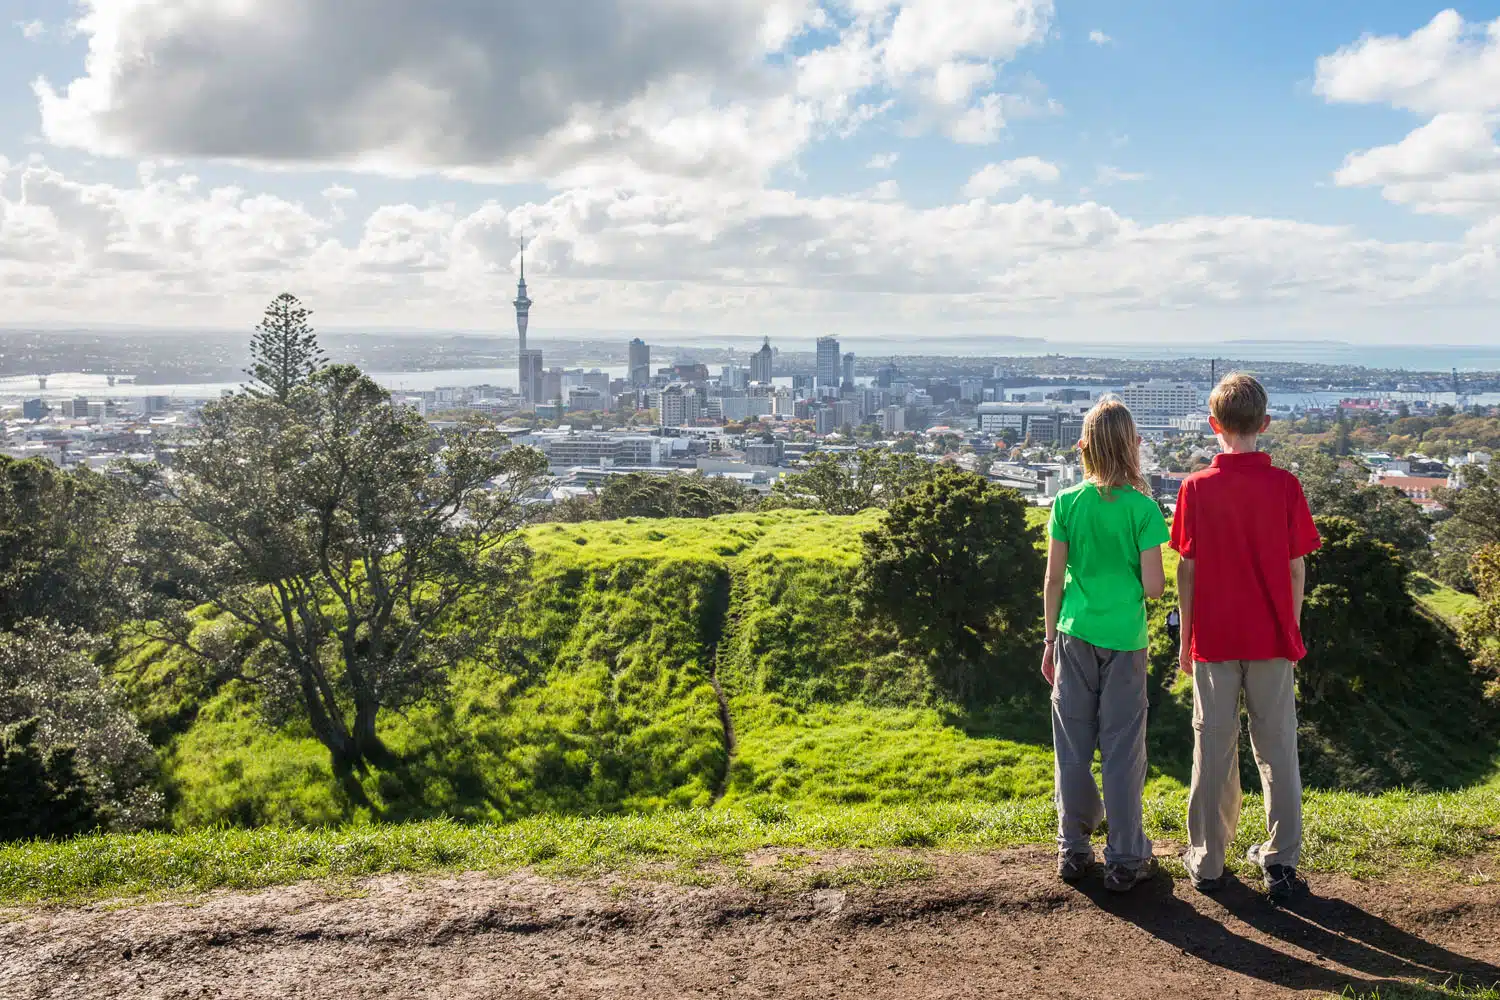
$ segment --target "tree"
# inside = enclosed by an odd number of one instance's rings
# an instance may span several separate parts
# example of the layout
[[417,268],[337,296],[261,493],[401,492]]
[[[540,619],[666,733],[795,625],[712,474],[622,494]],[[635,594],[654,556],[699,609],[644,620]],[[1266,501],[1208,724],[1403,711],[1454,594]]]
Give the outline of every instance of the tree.
[[1461,633],[1466,647],[1479,665],[1487,670],[1494,681],[1500,681],[1500,543],[1490,543],[1481,548],[1473,555],[1469,572],[1479,599],[1479,605],[1464,616]]
[[251,367],[244,372],[253,379],[247,389],[251,394],[268,396],[284,404],[288,402],[293,391],[326,364],[326,359],[307,320],[311,313],[290,293],[282,293],[268,306],[251,342]]
[[736,480],[701,475],[657,475],[646,473],[629,473],[608,480],[602,488],[587,495],[562,501],[554,506],[553,519],[571,522],[620,519],[628,517],[655,518],[701,518],[751,509],[755,503],[755,496]]
[[837,515],[849,515],[873,507],[887,507],[932,474],[934,465],[910,454],[896,454],[883,449],[863,449],[850,456],[816,452],[810,457],[806,471],[786,475],[774,484],[766,503],[766,507],[781,508],[814,509]]
[[524,500],[535,492],[547,466],[542,455],[530,448],[511,448],[492,430],[467,430],[441,437],[413,409],[393,405],[387,392],[352,366],[332,366],[317,371],[282,404],[273,397],[233,396],[205,407],[197,440],[179,452],[170,474],[156,466],[137,469],[145,501],[138,529],[142,559],[136,569],[147,593],[161,594],[160,580],[171,580],[173,596],[154,607],[152,633],[210,657],[215,653],[195,643],[193,609],[201,605],[234,621],[261,642],[258,651],[229,665],[235,675],[257,686],[271,718],[302,714],[342,775],[389,757],[376,731],[381,708],[401,708],[443,687],[448,665],[476,650],[491,631],[484,626],[510,608],[527,563],[527,550],[516,531],[525,519]]
[[44,747],[38,738],[39,720],[29,719],[14,725],[0,727],[0,841],[71,835],[86,832],[96,825],[86,785],[76,765],[72,749],[64,746]]
[[156,757],[153,749],[126,706],[122,694],[90,656],[94,644],[85,636],[42,622],[26,622],[18,631],[0,633],[0,726],[33,722],[29,738],[41,752],[64,751],[87,787],[89,817],[114,830],[138,829],[156,824],[162,817],[163,797],[156,787]]
[[1489,771],[1497,747],[1495,707],[1485,699],[1482,679],[1445,624],[1423,611],[1408,591],[1408,565],[1397,550],[1348,517],[1317,518],[1324,545],[1307,559],[1307,593],[1302,628],[1308,652],[1298,669],[1300,731],[1305,775],[1311,785],[1370,791],[1388,787],[1449,787],[1466,783]]
[[70,627],[99,631],[112,621],[119,604],[117,570],[122,552],[117,522],[119,498],[112,484],[105,477],[83,470],[71,474],[42,459],[19,461],[0,455],[0,607],[0,629],[12,629],[23,620],[46,618]]
[[1290,448],[1278,452],[1278,458],[1286,467],[1293,468],[1301,481],[1311,511],[1315,516],[1348,518],[1360,525],[1364,532],[1395,547],[1412,567],[1421,568],[1430,560],[1431,522],[1416,505],[1395,489],[1368,484],[1368,470],[1352,460],[1332,457],[1307,448]]
[[980,667],[995,642],[1032,626],[1039,614],[1043,559],[1036,546],[1036,532],[1026,525],[1026,502],[1014,491],[993,487],[978,475],[944,466],[892,503],[881,526],[862,535],[866,554],[857,590],[862,607],[894,624],[901,635],[927,652],[936,684],[958,699],[970,699],[978,689]]
[[1450,516],[1437,526],[1433,545],[1436,575],[1451,585],[1467,590],[1474,590],[1475,582],[1471,573],[1471,560],[1484,546],[1500,546],[1500,476],[1474,467],[1467,467],[1462,489],[1438,489],[1433,496],[1448,510]]

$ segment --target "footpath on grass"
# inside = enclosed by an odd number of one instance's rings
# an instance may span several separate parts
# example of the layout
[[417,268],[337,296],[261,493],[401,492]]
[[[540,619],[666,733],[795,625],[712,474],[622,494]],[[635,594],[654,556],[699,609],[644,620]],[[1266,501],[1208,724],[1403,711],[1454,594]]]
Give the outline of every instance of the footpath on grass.
[[0,997],[189,997],[669,997],[686,996],[803,998],[934,997],[1191,998],[1315,996],[1497,998],[1488,988],[1500,981],[1500,884],[1470,884],[1418,874],[1398,881],[1357,881],[1338,875],[1315,876],[1313,896],[1279,911],[1253,885],[1236,883],[1211,899],[1164,873],[1124,897],[1107,894],[1096,877],[1075,888],[1054,879],[1048,850],[1028,849],[964,854],[761,849],[706,887],[641,878],[551,879],[532,874],[437,876],[389,875],[149,903],[11,909],[0,927]]

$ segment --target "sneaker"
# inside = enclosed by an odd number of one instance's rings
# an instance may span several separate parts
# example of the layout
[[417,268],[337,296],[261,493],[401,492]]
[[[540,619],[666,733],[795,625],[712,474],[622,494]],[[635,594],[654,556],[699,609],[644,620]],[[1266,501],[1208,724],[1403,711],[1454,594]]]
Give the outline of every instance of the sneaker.
[[1227,886],[1229,877],[1226,873],[1214,878],[1200,878],[1190,874],[1189,878],[1194,889],[1203,894],[1210,895],[1220,892]]
[[1128,892],[1140,883],[1150,880],[1155,875],[1156,865],[1153,858],[1140,865],[1132,867],[1122,864],[1111,864],[1106,866],[1104,881],[1104,887],[1110,891],[1120,893]]
[[1067,882],[1073,882],[1081,880],[1087,876],[1093,865],[1094,859],[1091,852],[1059,852],[1057,868],[1058,877]]
[[1300,896],[1308,894],[1309,890],[1308,883],[1298,875],[1296,867],[1275,864],[1264,867],[1264,884],[1270,900],[1278,905],[1287,903]]

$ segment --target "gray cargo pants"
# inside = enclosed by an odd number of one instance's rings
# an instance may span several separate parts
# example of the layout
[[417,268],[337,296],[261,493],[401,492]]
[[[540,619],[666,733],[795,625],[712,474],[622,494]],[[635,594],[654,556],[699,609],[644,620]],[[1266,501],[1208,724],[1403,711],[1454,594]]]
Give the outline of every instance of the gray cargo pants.
[[[1117,651],[1100,648],[1068,634],[1059,634],[1055,657],[1055,679],[1052,695],[1052,720],[1055,754],[1055,787],[1059,850],[1066,852],[1091,852],[1090,835],[1108,815],[1109,828],[1105,852],[1105,863],[1137,867],[1150,861],[1153,845],[1144,833],[1142,797],[1147,772],[1146,733],[1148,695],[1146,650]],[[1092,763],[1096,747],[1102,758],[1103,799],[1093,777]]]

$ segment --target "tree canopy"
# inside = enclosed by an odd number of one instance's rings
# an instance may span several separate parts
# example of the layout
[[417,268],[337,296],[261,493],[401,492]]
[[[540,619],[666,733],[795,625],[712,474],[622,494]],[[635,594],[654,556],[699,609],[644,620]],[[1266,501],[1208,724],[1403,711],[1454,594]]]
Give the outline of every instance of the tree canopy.
[[249,630],[262,644],[258,652],[233,665],[236,675],[257,686],[272,717],[301,714],[343,773],[387,756],[375,726],[380,709],[405,706],[442,687],[448,666],[482,640],[484,628],[456,627],[473,612],[464,599],[482,592],[485,613],[502,614],[526,565],[526,549],[515,532],[524,520],[523,499],[535,491],[546,462],[534,449],[511,448],[493,431],[473,430],[442,438],[414,410],[392,404],[388,393],[352,366],[333,366],[319,370],[283,404],[273,397],[235,396],[206,406],[197,440],[180,451],[170,473],[154,466],[138,470],[145,503],[139,529],[142,580],[157,598],[161,637],[195,649],[193,609],[204,605]]
[[935,682],[959,699],[971,698],[981,685],[980,672],[994,641],[1033,626],[1040,609],[1039,593],[1044,566],[1034,531],[1026,523],[1026,504],[1017,492],[996,488],[975,474],[944,465],[891,504],[881,527],[864,534],[865,560],[858,593],[865,608],[893,623],[902,635],[929,653]]
[[852,454],[815,453],[809,458],[807,470],[786,475],[775,483],[766,502],[767,507],[814,509],[837,515],[854,514],[873,507],[887,508],[932,474],[934,465],[910,454],[893,453],[885,449],[860,449]]
[[258,324],[250,345],[251,367],[245,370],[253,382],[245,388],[253,395],[265,395],[283,403],[288,402],[294,390],[305,382],[327,362],[308,319],[312,313],[291,293],[282,293],[268,306],[262,319]]

